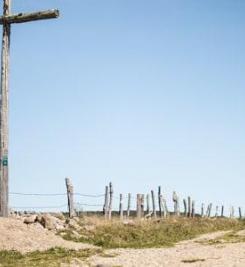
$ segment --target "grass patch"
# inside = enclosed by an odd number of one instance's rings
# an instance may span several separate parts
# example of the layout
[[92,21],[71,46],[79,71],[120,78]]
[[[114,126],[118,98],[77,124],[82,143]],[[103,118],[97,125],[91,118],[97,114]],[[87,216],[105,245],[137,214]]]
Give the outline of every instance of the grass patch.
[[0,266],[9,267],[32,267],[36,266],[45,267],[49,266],[50,267],[56,267],[61,266],[62,263],[70,263],[74,259],[82,261],[93,255],[101,252],[101,250],[95,249],[85,249],[77,251],[75,250],[69,250],[62,248],[53,248],[42,252],[38,251],[32,252],[26,254],[22,254],[16,251],[0,251]]
[[201,234],[217,231],[236,229],[245,229],[245,221],[221,218],[214,219],[202,218],[188,218],[182,217],[178,218],[170,217],[171,218],[161,220],[143,221],[139,222],[135,221],[135,224],[123,224],[118,221],[106,222],[102,219],[98,220],[98,219],[86,221],[81,221],[79,225],[83,226],[79,232],[80,237],[74,237],[69,229],[61,233],[64,239],[80,242],[88,242],[104,248],[140,248],[163,247],[167,247],[172,246],[178,242],[184,240],[191,239]]

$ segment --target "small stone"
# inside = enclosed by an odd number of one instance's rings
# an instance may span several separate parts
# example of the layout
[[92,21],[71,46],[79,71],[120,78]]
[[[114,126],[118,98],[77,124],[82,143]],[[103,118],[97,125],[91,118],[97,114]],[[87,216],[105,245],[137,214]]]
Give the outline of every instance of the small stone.
[[37,216],[36,215],[32,215],[28,217],[23,218],[25,219],[22,221],[26,224],[31,224],[36,222]]

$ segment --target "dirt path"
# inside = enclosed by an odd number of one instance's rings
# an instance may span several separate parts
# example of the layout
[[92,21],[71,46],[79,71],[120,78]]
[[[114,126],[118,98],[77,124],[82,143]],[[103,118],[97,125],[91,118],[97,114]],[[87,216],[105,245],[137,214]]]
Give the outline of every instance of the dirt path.
[[224,231],[219,233],[209,234],[192,240],[181,242],[172,248],[144,249],[116,249],[105,251],[109,255],[115,254],[118,256],[112,257],[93,256],[90,260],[91,266],[99,266],[99,265],[108,267],[111,266],[136,267],[158,267],[162,266],[175,267],[186,267],[190,266],[197,267],[208,267],[212,266],[229,267],[245,267],[245,243],[232,243],[213,245],[205,245],[197,242],[208,240],[211,240],[223,235]]

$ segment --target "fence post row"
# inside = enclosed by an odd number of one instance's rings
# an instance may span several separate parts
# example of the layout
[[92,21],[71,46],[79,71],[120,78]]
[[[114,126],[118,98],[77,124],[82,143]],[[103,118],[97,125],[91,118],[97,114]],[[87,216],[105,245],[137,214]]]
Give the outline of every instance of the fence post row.
[[[152,216],[157,219],[156,205],[154,191],[151,189],[152,208],[151,212],[150,205],[150,194],[146,194],[146,204],[145,201],[145,194],[137,194],[136,213],[137,218],[139,219],[143,217],[148,218]],[[103,212],[105,219],[111,220],[112,216],[113,191],[113,187],[110,181],[109,186],[105,186],[105,192],[104,199]],[[74,197],[73,186],[70,178],[65,178],[65,181],[67,192],[68,213],[70,218],[75,217],[76,213],[74,206]],[[195,217],[196,213],[195,208],[195,202],[189,195],[187,199],[183,199],[184,212],[182,214],[189,217]],[[163,196],[161,190],[161,186],[158,186],[158,193],[159,215],[161,217],[167,217],[169,213],[166,200]],[[174,216],[180,216],[180,211],[179,198],[176,192],[173,191],[172,199],[174,203]],[[206,217],[211,217],[212,203],[209,203],[206,210],[206,215],[204,210],[204,203],[202,203],[200,213],[201,217],[208,216]],[[123,203],[123,196],[124,195],[120,194],[120,198],[119,209],[120,220],[122,221],[124,216]],[[128,200],[126,213],[126,217],[130,217],[131,207],[131,193],[128,193]],[[230,218],[235,218],[235,211],[234,206],[230,206]],[[215,212],[214,216],[215,218],[219,217],[219,207],[218,204],[215,208]],[[238,207],[238,211],[239,219],[243,219],[241,207]],[[222,204],[220,212],[220,217],[224,217],[224,205]],[[145,204],[146,206],[146,217],[145,214]]]
[[69,178],[65,178],[65,180],[67,191],[68,208],[69,216],[71,219],[75,214],[74,208],[73,193],[73,187],[70,179]]

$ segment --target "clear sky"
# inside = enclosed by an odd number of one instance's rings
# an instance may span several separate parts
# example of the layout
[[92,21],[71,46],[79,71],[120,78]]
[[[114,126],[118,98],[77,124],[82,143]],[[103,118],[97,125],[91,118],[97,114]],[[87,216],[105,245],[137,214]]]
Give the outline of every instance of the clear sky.
[[[146,193],[160,185],[169,200],[174,189],[183,197],[191,194],[199,206],[201,202],[207,203],[243,206],[245,212],[245,91],[245,1],[207,0],[203,1],[127,0],[13,0],[13,12],[20,12],[59,8],[62,16],[57,20],[36,22],[12,26],[10,101],[10,192],[65,193],[64,177],[71,177],[76,191],[89,194],[103,193],[105,184],[112,180],[116,196],[120,193]],[[39,198],[11,196],[11,206],[33,206],[58,205],[66,202],[65,198]],[[99,200],[76,198],[81,202],[93,203]]]

